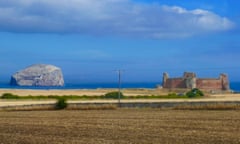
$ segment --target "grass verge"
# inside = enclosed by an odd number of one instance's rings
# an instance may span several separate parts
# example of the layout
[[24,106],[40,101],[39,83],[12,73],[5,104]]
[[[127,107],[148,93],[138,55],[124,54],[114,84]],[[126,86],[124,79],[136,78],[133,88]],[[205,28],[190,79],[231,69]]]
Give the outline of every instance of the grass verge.
[[[59,99],[76,100],[87,100],[104,99],[118,99],[118,97],[108,97],[104,95],[100,96],[87,96],[85,95],[81,96],[71,95],[59,96],[55,95],[43,96],[30,96],[32,95],[26,96],[20,96],[9,93],[4,93],[0,98],[3,99],[19,99],[23,100],[27,99],[36,100],[53,99]],[[183,95],[185,96],[181,96],[170,94],[168,95],[147,95],[129,96],[125,96],[121,95],[121,99],[187,99],[190,97]]]

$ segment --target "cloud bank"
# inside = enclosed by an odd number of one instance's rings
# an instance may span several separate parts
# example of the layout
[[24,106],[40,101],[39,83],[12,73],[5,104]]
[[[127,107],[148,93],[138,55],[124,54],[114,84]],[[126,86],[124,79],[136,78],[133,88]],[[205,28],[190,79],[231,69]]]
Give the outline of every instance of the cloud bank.
[[105,36],[111,35],[122,36],[131,36],[153,38],[184,37],[213,32],[225,31],[233,28],[234,23],[227,18],[218,15],[213,12],[200,9],[189,10],[176,6],[169,6],[157,4],[142,4],[134,2],[130,0],[10,0],[6,1],[0,0],[0,31],[10,32],[33,33],[70,33]]

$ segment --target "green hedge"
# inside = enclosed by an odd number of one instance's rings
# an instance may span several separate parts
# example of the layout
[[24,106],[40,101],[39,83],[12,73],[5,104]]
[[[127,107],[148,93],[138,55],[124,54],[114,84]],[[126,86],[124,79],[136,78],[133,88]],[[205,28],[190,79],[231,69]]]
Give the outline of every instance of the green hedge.
[[67,102],[65,98],[58,98],[58,100],[56,104],[56,109],[60,109],[58,110],[62,109],[65,109],[67,106]]
[[[119,97],[119,92],[115,91],[117,92],[110,92],[105,94],[104,97],[104,98],[111,99],[118,99]],[[121,100],[123,98],[125,98],[123,94],[120,92],[120,96]]]
[[186,96],[190,97],[188,98],[200,97],[204,96],[204,93],[200,90],[196,88],[195,88],[191,90],[186,93]]
[[19,96],[11,94],[12,93],[5,93],[0,97],[3,99],[19,99]]

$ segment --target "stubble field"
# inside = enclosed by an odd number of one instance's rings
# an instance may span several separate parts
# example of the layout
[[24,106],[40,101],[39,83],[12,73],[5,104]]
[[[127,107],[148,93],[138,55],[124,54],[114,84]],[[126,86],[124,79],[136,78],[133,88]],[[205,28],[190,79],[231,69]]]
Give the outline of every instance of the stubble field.
[[61,143],[65,144],[86,143],[98,144],[107,143],[168,143],[177,144],[207,143],[211,144],[216,143],[240,143],[240,111],[188,111],[152,109],[119,109],[115,110],[106,110],[70,111],[29,111],[7,112],[0,112],[0,144],[17,144],[21,143],[28,144],[43,144],[50,143],[57,144]]

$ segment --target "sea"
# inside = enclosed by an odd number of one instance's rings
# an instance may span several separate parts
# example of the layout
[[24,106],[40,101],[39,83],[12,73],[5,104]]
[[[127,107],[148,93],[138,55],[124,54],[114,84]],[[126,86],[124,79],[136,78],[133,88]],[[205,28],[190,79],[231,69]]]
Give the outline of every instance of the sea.
[[[45,90],[56,89],[90,89],[107,88],[118,88],[119,86],[117,82],[115,83],[102,83],[96,82],[98,83],[67,83],[62,87],[57,87],[47,86],[41,87],[37,86],[12,86],[8,84],[10,83],[0,83],[0,89],[41,89]],[[127,82],[125,83],[121,83],[120,87],[123,88],[150,88],[148,89],[157,88],[155,87],[162,84],[158,82]],[[231,82],[230,85],[230,87],[233,92],[240,93],[240,82]]]

